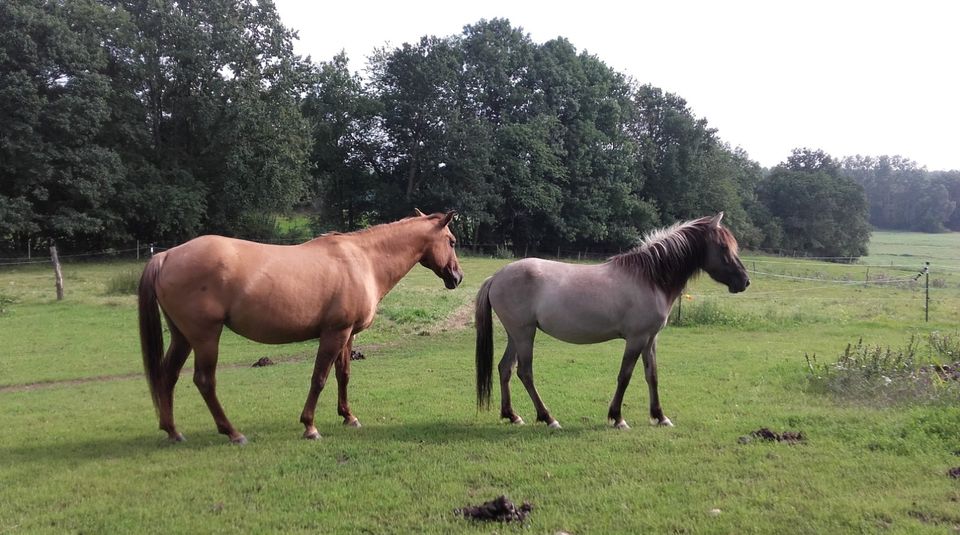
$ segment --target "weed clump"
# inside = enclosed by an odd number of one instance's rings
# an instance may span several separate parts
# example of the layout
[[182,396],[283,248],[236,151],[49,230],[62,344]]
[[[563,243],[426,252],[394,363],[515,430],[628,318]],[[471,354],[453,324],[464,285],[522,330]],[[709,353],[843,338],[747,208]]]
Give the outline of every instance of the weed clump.
[[5,315],[8,311],[11,305],[15,303],[15,299],[11,297],[7,296],[3,294],[0,294],[0,316]]
[[904,347],[894,348],[865,344],[861,338],[857,343],[848,345],[835,363],[820,363],[815,355],[805,355],[809,382],[814,389],[847,400],[891,404],[910,402],[931,403],[960,400],[960,361],[955,361],[960,355],[960,336],[933,332],[924,340],[913,334]]

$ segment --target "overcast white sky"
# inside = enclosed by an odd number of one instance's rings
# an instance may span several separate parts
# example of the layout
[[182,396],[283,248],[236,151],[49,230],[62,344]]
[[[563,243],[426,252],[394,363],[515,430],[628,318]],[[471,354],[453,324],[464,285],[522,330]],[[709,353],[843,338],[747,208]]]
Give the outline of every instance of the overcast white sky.
[[960,2],[950,0],[854,1],[656,1],[615,2],[606,0],[560,1],[487,0],[475,2],[443,1],[343,1],[275,0],[284,24],[299,31],[298,53],[312,56],[315,61],[327,61],[342,49],[347,51],[353,71],[365,70],[367,56],[377,47],[417,41],[423,35],[447,36],[460,33],[464,25],[499,16],[524,29],[538,43],[563,35],[580,51],[587,50],[618,71],[684,97],[697,116],[706,118],[722,139],[745,150],[764,166],[772,166],[785,159],[794,147],[820,148],[834,156],[900,154],[932,169],[960,169]]

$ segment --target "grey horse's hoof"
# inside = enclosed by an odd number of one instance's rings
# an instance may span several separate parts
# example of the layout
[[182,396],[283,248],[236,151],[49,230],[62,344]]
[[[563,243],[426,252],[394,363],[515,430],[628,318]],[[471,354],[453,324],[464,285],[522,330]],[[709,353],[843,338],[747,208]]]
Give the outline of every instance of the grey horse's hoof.
[[674,427],[674,425],[669,418],[663,416],[663,420],[659,420],[651,418],[651,425],[665,427]]
[[560,429],[562,428],[560,424],[557,420],[554,420],[548,424],[548,428],[553,429]]
[[237,437],[233,438],[230,439],[231,444],[242,446],[246,444],[247,440],[245,436],[243,435],[238,435]]

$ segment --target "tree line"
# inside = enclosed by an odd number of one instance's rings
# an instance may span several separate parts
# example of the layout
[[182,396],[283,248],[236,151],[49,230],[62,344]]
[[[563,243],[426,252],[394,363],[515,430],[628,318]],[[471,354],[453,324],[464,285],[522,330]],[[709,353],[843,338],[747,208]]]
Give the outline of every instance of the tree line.
[[282,24],[272,2],[247,0],[15,0],[0,4],[0,239],[4,248],[20,249],[26,240],[85,248],[113,247],[136,240],[175,243],[205,232],[262,238],[274,230],[276,215],[299,208],[313,214],[315,230],[350,230],[408,215],[414,208],[458,210],[457,231],[463,244],[499,244],[519,254],[573,248],[610,252],[629,247],[651,228],[723,210],[743,246],[826,256],[864,255],[871,225],[931,231],[959,228],[960,172],[932,173],[905,158],[857,157],[838,160],[818,150],[797,149],[774,169],[763,169],[742,150],[728,145],[681,97],[623,75],[561,37],[540,44],[505,19],[482,20],[455,34],[377,50],[369,58],[366,78],[349,70],[345,54],[317,63],[293,53],[294,34]]

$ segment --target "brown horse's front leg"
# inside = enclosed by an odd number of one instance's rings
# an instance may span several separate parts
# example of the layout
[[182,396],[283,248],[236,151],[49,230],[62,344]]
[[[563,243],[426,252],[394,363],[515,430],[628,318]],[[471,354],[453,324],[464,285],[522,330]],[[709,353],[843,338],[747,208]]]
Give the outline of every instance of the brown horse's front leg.
[[350,336],[340,356],[336,361],[335,365],[336,375],[338,386],[338,414],[344,418],[344,425],[355,427],[361,427],[359,420],[353,415],[350,409],[348,400],[347,391],[350,375],[352,346],[354,337]]
[[303,437],[312,440],[319,439],[320,435],[314,424],[314,416],[318,398],[324,387],[331,368],[340,356],[350,335],[350,329],[326,332],[321,335],[310,387],[303,411],[300,418],[305,427]]

